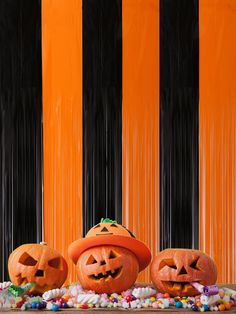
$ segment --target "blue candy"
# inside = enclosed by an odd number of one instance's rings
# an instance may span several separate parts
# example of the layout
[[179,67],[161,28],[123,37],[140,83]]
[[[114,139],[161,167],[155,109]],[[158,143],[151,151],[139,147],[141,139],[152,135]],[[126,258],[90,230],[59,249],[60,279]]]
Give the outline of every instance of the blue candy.
[[193,304],[195,305],[192,305],[191,309],[194,311],[198,311],[199,310],[197,305]]
[[211,309],[207,306],[209,305],[204,304],[203,303],[202,308],[204,308],[204,311],[209,311]]
[[175,303],[175,307],[178,308],[182,308],[183,307],[183,303],[179,301]]
[[36,302],[32,302],[31,304],[31,308],[34,309],[36,308],[38,303]]
[[57,304],[53,304],[52,307],[52,311],[58,311],[59,310],[59,306]]

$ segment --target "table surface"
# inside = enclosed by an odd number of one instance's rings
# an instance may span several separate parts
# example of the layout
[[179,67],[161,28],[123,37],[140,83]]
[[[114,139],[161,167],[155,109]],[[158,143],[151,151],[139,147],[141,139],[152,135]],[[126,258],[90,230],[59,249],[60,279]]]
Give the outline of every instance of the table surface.
[[[188,309],[180,308],[182,309],[171,308],[173,309],[167,309],[163,310],[150,308],[146,309],[125,309],[121,308],[117,309],[106,309],[108,308],[100,309],[93,308],[91,309],[82,310],[78,309],[63,309],[58,312],[64,312],[60,314],[75,314],[88,312],[95,312],[95,314],[114,314],[119,313],[126,311],[138,313],[143,313],[141,314],[155,312],[158,314],[164,314],[168,312],[172,314],[176,314],[185,313],[187,312],[194,313],[192,310]],[[0,313],[11,314],[16,314],[16,312],[20,311],[21,313],[25,313],[24,312],[17,309],[11,310],[13,309],[4,309],[0,308]],[[55,313],[57,312],[48,311],[48,310],[43,311],[33,310],[27,310],[26,313],[34,313],[34,314],[42,312]],[[219,284],[218,286],[228,287],[233,289],[236,290],[236,284]],[[230,309],[232,310],[219,312],[217,313],[227,313],[231,314],[234,313],[236,314],[236,307],[234,307]],[[214,312],[207,312],[210,313],[216,313]],[[197,312],[200,313],[202,312]]]

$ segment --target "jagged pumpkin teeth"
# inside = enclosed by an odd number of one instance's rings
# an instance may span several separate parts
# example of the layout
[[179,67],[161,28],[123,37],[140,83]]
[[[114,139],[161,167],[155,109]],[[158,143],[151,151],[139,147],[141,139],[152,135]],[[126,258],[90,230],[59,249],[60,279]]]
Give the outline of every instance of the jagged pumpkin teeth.
[[190,289],[192,289],[192,286],[189,284],[185,284],[183,290],[185,292],[186,292]]
[[182,285],[177,283],[174,283],[173,288],[173,289],[177,290],[181,290],[182,289]]

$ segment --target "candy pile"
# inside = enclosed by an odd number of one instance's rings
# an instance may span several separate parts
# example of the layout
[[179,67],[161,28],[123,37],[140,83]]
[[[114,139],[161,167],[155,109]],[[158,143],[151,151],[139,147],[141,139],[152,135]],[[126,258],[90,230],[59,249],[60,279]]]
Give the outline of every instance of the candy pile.
[[223,288],[219,290],[217,294],[208,296],[203,294],[196,297],[179,297],[171,298],[169,294],[157,292],[152,286],[141,286],[137,285],[132,288],[120,294],[114,293],[110,295],[104,294],[97,294],[92,291],[86,291],[77,283],[71,285],[60,289],[56,289],[45,292],[42,296],[31,296],[27,294],[33,284],[28,284],[23,287],[17,287],[8,282],[6,283],[0,283],[0,307],[9,308],[20,308],[21,310],[34,309],[46,309],[54,311],[73,307],[78,309],[99,308],[122,308],[126,309],[151,308],[159,309],[176,308],[188,308],[194,311],[199,311],[203,312],[208,311],[222,311],[229,310],[232,306],[236,306],[236,291],[228,288]]

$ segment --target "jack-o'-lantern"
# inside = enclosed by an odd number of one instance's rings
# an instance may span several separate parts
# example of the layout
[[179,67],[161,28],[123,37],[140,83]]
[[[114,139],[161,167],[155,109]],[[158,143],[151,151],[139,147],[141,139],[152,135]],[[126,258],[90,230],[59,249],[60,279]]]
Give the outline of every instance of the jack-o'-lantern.
[[114,292],[119,293],[131,287],[135,281],[139,272],[149,265],[151,258],[151,253],[147,246],[142,242],[137,240],[131,232],[123,226],[109,219],[102,219],[101,222],[90,229],[85,238],[74,241],[69,247],[69,255],[76,266],[78,278],[82,286],[86,289],[90,289],[95,291],[98,293],[110,293]]
[[28,292],[34,294],[41,294],[48,290],[59,288],[62,286],[66,279],[68,271],[68,267],[66,262],[64,258],[55,250],[47,246],[46,243],[36,244],[33,243],[29,244],[25,244],[20,246],[13,251],[9,257],[8,264],[9,275],[11,280],[15,285],[22,286],[33,281],[36,285]]
[[168,292],[172,296],[192,296],[200,294],[190,283],[195,282],[205,285],[210,285],[215,284],[217,277],[217,268],[215,262],[206,254],[198,250],[184,249],[167,249],[160,252],[153,260],[151,266],[151,277],[152,281],[159,290],[163,292]]
[[95,290],[99,293],[107,292],[105,293],[120,292],[126,289],[127,286],[131,287],[134,283],[137,277],[139,270],[139,265],[136,256],[129,250],[120,247],[107,245],[109,246],[94,247],[87,250],[81,254],[76,265],[78,277],[84,288],[90,290]]

